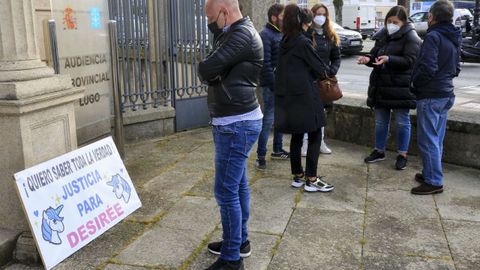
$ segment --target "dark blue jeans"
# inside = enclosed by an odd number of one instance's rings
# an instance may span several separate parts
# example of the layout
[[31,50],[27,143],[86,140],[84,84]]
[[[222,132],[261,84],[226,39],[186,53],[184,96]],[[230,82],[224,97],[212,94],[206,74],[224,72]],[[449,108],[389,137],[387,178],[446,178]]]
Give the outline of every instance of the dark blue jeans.
[[392,110],[395,117],[397,126],[396,135],[397,150],[399,153],[406,154],[408,151],[410,139],[411,128],[409,110],[407,109],[393,109],[375,108],[375,149],[381,151],[385,151],[387,139],[389,131],[390,121]]
[[423,165],[422,173],[426,183],[436,186],[443,186],[443,180],[442,165],[441,161],[443,152],[443,143],[445,135],[448,112],[454,104],[455,98],[451,97],[452,98],[422,99],[417,101],[417,142]]
[[[267,145],[269,136],[274,120],[274,109],[275,105],[274,98],[274,93],[267,87],[263,87],[262,90],[263,101],[264,105],[262,130],[259,137],[257,148],[257,157],[265,157],[267,153]],[[273,152],[279,152],[282,150],[283,142],[283,134],[274,130],[273,145]]]
[[247,241],[248,235],[247,225],[249,217],[250,208],[249,204],[250,198],[246,168],[246,162],[252,147],[257,140],[261,130],[262,124],[262,120],[254,120],[252,121],[241,121],[223,126],[213,126],[212,130],[215,148],[215,182],[214,189],[215,197],[220,208],[221,219],[223,230],[223,242],[220,257],[225,260],[232,261],[240,259],[240,248],[241,244]]

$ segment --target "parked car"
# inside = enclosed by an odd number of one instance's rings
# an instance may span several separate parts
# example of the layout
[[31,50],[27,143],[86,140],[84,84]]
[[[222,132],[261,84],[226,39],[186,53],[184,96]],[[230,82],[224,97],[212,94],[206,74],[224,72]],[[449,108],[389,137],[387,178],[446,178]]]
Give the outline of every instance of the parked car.
[[363,47],[363,42],[362,35],[358,32],[346,29],[336,23],[333,23],[333,27],[337,34],[339,35],[341,43],[340,46],[341,53],[349,55],[356,54],[362,51]]
[[422,37],[424,37],[426,34],[428,27],[428,12],[418,12],[410,16],[410,18],[414,25],[418,35]]
[[[467,34],[467,22],[469,23],[473,22],[473,16],[468,9],[455,9],[454,11],[453,24],[457,27],[461,29],[464,36]],[[428,28],[428,12],[418,12],[410,16],[411,21],[413,22],[418,35],[422,37],[425,36]]]
[[[456,27],[461,27],[462,31],[462,35],[465,36],[467,35],[467,28],[470,32],[471,28],[471,25],[473,22],[473,15],[468,9],[464,8],[462,9],[455,9],[454,16],[453,20]],[[470,25],[466,25],[469,24],[471,24]]]

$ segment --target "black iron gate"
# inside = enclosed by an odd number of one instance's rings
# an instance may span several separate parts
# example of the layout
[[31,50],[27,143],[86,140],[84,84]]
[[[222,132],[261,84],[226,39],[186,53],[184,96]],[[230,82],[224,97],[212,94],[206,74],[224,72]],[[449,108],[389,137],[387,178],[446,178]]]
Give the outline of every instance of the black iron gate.
[[210,48],[208,29],[204,9],[205,0],[109,0],[109,11],[111,19],[117,21],[118,55],[118,80],[122,99],[121,103],[122,111],[155,108],[162,106],[174,106],[176,115],[175,130],[179,131],[208,125],[209,120],[206,99],[206,86],[199,81],[197,75],[198,62],[203,59]]

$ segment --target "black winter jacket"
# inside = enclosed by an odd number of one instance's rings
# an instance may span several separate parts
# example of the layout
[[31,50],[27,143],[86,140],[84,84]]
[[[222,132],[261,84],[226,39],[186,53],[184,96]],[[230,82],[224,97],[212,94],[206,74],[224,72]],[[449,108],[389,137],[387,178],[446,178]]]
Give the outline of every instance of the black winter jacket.
[[275,76],[275,71],[277,67],[278,61],[278,57],[280,42],[282,38],[282,34],[279,29],[274,26],[270,23],[267,23],[263,30],[260,33],[261,38],[263,43],[264,51],[264,61],[260,79],[260,85],[269,88],[270,90],[274,90]]
[[319,34],[313,29],[309,29],[309,31],[305,34],[311,39],[315,38],[315,42],[313,44],[317,53],[327,67],[327,74],[330,76],[336,75],[340,67],[341,61],[341,57],[340,48],[336,45],[334,41],[327,39],[324,34]]
[[453,78],[459,75],[460,71],[460,46],[462,39],[461,31],[449,23],[441,23],[431,27],[428,31],[423,44],[412,75],[412,81],[417,99],[430,98],[444,98],[454,96],[454,92]]
[[325,118],[323,106],[320,100],[318,88],[314,87],[314,80],[324,77],[324,65],[312,45],[311,41],[303,34],[299,34],[293,37],[283,37],[280,47],[280,56],[277,70],[275,86],[275,117],[274,115],[275,128],[279,131],[286,133],[303,133],[316,131],[325,125]]
[[200,79],[209,85],[207,101],[209,110],[211,117],[222,117],[243,114],[254,110],[259,106],[255,91],[258,83],[263,61],[263,48],[261,39],[253,24],[249,18],[245,17],[232,24],[225,33],[221,33],[215,37],[212,51],[205,59],[200,62],[198,70]]
[[[367,66],[373,67],[370,77],[370,83],[368,93],[367,105],[371,107],[394,109],[416,109],[416,96],[411,92],[410,85],[411,74],[421,45],[421,40],[414,29],[413,24],[407,23],[401,27],[401,29],[392,35],[388,35],[384,28],[373,37],[376,40],[375,45],[370,54],[370,61]],[[387,63],[380,66],[373,65],[375,58],[386,54],[389,58]]]

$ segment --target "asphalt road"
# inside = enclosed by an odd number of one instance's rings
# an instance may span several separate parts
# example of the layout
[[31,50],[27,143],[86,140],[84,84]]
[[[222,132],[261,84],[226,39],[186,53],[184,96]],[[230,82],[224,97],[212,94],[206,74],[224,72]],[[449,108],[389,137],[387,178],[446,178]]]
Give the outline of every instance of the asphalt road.
[[[367,93],[368,83],[371,68],[356,63],[357,56],[343,56],[341,66],[337,76],[339,80],[342,91],[352,96],[366,97]],[[475,101],[478,105],[480,110],[480,64],[468,63],[462,63],[462,69],[460,76],[454,79],[455,90],[457,98],[457,105],[467,102]]]

